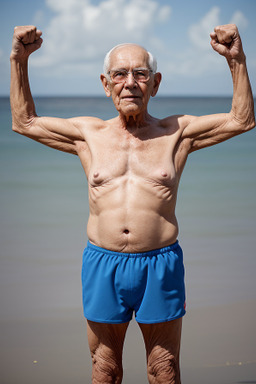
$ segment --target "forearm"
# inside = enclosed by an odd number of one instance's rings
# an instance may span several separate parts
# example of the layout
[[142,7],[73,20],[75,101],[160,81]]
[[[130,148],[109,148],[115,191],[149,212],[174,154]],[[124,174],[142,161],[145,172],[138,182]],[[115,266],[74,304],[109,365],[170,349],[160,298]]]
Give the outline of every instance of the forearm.
[[241,126],[241,130],[248,130],[254,128],[255,124],[254,105],[254,101],[251,87],[247,70],[245,57],[241,60],[227,60],[231,71],[233,82],[233,93],[232,108],[230,114],[233,121],[240,126]]
[[10,58],[11,66],[11,78],[10,95],[10,99],[12,115],[12,129],[21,133],[25,129],[29,127],[36,116],[35,105],[31,94],[28,76],[28,60],[20,61]]

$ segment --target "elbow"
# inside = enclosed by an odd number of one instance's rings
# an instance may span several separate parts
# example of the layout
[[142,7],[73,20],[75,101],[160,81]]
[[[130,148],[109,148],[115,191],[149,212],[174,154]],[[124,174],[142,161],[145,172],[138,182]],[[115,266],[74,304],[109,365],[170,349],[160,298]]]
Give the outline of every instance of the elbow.
[[247,122],[240,126],[239,133],[242,133],[247,132],[255,128],[256,122],[255,124],[255,119],[251,119],[251,120]]
[[19,127],[20,126],[14,123],[12,123],[12,131],[17,133],[21,133],[21,128]]
[[255,128],[256,124],[255,115],[254,115],[248,130],[250,130],[254,128]]
[[32,126],[33,126],[34,122],[35,119],[30,119],[25,122],[23,122],[14,118],[13,117],[12,124],[12,131],[26,136]]
[[22,134],[22,129],[21,125],[13,121],[12,124],[12,131],[16,133]]
[[237,134],[243,133],[251,130],[256,127],[256,122],[254,112],[242,119],[239,119],[233,115],[231,118],[231,126],[234,128],[231,128],[235,130],[233,131],[238,133]]
[[254,127],[255,129],[256,123],[254,112],[252,115],[247,121],[245,125],[245,126],[244,130],[247,131],[249,131],[253,129]]
[[26,135],[26,131],[27,133],[28,129],[26,129],[23,125],[15,123],[12,123],[12,131],[21,135],[27,136]]

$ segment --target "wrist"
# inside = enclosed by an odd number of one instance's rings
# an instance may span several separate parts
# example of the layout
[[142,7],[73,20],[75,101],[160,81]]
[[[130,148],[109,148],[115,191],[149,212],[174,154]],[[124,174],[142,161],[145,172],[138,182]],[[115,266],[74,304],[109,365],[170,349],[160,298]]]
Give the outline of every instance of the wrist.
[[243,52],[242,54],[236,57],[232,58],[227,57],[226,59],[227,59],[228,64],[232,67],[238,65],[245,65],[246,67],[246,56]]
[[28,57],[18,57],[16,53],[12,51],[10,54],[10,62],[11,62],[23,65],[23,64],[27,64],[28,60]]

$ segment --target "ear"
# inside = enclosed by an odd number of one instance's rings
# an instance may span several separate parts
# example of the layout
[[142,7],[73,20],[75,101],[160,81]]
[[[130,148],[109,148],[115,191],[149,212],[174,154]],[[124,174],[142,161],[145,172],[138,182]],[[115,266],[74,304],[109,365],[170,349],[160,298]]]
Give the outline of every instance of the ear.
[[162,76],[160,72],[157,72],[154,76],[154,84],[151,95],[153,98],[157,93],[161,82]]
[[110,97],[111,96],[111,92],[110,88],[109,83],[105,75],[103,74],[101,74],[100,77],[101,81],[107,97]]

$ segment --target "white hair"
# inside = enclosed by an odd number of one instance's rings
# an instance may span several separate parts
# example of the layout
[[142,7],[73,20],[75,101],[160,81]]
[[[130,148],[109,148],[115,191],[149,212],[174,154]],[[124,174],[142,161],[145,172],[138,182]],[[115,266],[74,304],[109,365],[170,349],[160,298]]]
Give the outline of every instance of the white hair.
[[[117,48],[125,46],[134,45],[136,45],[132,43],[125,43],[117,45],[114,47],[108,52],[107,53],[104,59],[103,69],[105,76],[107,76],[109,71],[110,62],[110,58],[112,54]],[[149,51],[145,50],[147,52],[148,56],[148,62],[149,68],[154,72],[152,73],[156,73],[157,69],[157,61],[156,59]],[[144,49],[146,48],[140,47]]]

